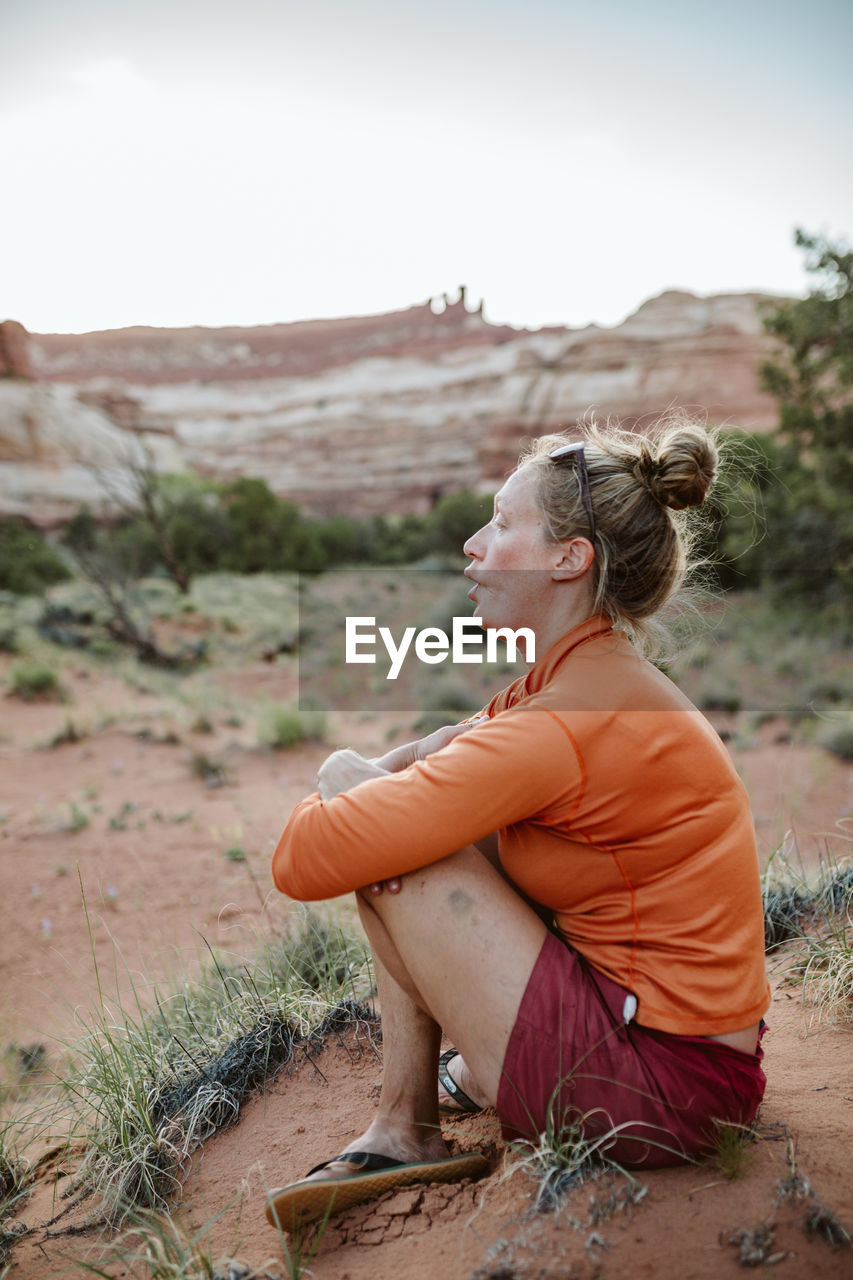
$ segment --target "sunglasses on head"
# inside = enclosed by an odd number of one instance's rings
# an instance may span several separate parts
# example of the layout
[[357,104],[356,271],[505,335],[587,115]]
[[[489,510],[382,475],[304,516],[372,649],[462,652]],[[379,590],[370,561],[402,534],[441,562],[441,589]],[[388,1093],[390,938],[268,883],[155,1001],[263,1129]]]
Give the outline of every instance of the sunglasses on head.
[[554,462],[561,463],[570,460],[576,462],[579,474],[581,498],[588,519],[591,541],[595,540],[595,522],[591,497],[588,472],[583,441],[578,441],[555,449],[549,453],[549,459]]

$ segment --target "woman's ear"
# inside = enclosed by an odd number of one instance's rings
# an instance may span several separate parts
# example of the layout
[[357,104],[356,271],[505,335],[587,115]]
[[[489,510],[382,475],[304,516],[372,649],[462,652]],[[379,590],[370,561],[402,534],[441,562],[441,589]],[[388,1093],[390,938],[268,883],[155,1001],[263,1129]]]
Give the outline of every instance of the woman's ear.
[[594,560],[594,549],[589,539],[584,537],[575,537],[561,544],[561,555],[551,572],[552,581],[569,581],[580,577],[590,569]]

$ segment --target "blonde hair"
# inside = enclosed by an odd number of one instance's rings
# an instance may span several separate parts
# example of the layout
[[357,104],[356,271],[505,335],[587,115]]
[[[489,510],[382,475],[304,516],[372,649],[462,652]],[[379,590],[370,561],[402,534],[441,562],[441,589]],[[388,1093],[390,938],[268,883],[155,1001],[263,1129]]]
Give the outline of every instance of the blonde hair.
[[[687,509],[703,503],[717,476],[718,452],[714,434],[686,416],[671,414],[657,423],[647,435],[636,434],[610,422],[601,427],[591,418],[580,425],[595,524],[595,611],[607,614],[615,626],[630,632],[646,652],[660,647],[661,628],[653,622],[656,614],[683,586],[693,567],[691,556],[697,526]],[[545,518],[547,535],[558,543],[578,534],[589,535],[589,520],[584,507],[579,466],[550,460],[550,453],[571,440],[569,433],[540,436],[521,456],[518,467],[534,469],[536,497]]]

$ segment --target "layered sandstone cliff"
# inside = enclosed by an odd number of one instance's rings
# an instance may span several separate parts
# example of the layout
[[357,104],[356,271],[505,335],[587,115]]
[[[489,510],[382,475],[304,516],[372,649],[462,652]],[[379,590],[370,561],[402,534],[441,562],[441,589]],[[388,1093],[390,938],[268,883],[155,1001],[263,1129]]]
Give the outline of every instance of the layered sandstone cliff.
[[438,312],[429,304],[389,315],[248,329],[125,330],[79,335],[21,335],[15,327],[15,377],[0,377],[0,512],[22,512],[45,524],[67,517],[80,501],[102,502],[103,472],[119,483],[128,458],[146,446],[162,470],[192,470],[215,478],[262,475],[276,492],[319,514],[423,510],[441,494],[463,486],[489,488],[499,485],[525,437],[572,425],[591,408],[641,428],[667,409],[681,406],[711,421],[762,431],[775,424],[775,404],[758,389],[757,368],[770,349],[757,312],[758,295],[722,295],[706,298],[670,291],[650,300],[617,328],[519,330],[490,324],[461,300]]

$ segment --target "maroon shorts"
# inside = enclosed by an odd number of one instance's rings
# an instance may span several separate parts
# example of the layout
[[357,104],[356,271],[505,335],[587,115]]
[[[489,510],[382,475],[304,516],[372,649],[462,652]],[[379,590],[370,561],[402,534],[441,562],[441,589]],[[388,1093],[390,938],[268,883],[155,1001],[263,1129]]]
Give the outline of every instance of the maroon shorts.
[[579,1124],[588,1138],[603,1138],[602,1151],[619,1165],[651,1167],[675,1164],[702,1154],[712,1144],[716,1121],[748,1125],[755,1117],[766,1085],[760,1045],[752,1055],[703,1037],[674,1035],[623,1021],[626,990],[604,976],[555,935],[549,933],[529,980],[507,1048],[496,1104],[506,1140],[534,1139],[550,1126],[560,1129]]

